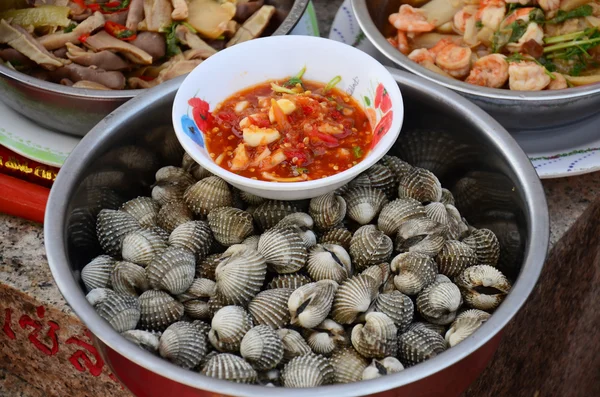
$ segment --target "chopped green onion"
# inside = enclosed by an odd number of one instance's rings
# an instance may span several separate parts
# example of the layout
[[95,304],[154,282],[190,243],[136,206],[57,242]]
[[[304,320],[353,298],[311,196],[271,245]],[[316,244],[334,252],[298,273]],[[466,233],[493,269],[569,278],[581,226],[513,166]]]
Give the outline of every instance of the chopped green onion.
[[271,87],[273,91],[281,93],[286,93],[294,95],[298,94],[297,93],[289,89],[278,85],[274,83],[271,83]]
[[353,152],[355,157],[358,158],[362,157],[363,153],[362,149],[358,146],[353,146]]
[[68,27],[63,30],[64,33],[69,33],[73,31],[78,25],[75,23],[71,23]]
[[552,52],[557,50],[564,49],[572,47],[576,47],[582,45],[592,44],[596,43],[600,43],[600,38],[594,38],[596,39],[581,40],[579,41],[577,40],[569,42],[552,45],[544,48],[543,52],[545,53]]
[[569,11],[558,10],[557,16],[545,22],[551,24],[556,24],[561,23],[569,19],[583,17],[591,16],[593,13],[593,8],[588,4],[584,5]]
[[336,104],[336,110],[341,111],[345,108],[341,105],[339,104],[338,104]]
[[326,93],[336,86],[342,79],[340,75],[336,76],[324,87],[323,92],[324,93]]
[[304,66],[296,75],[292,77],[285,83],[284,84],[285,87],[294,87],[298,84],[303,85],[302,78],[304,74],[306,71],[306,66]]
[[577,31],[579,32],[575,32],[563,35],[550,37],[546,38],[543,39],[544,43],[549,44],[551,44],[563,42],[579,38],[581,36],[585,35],[586,31]]

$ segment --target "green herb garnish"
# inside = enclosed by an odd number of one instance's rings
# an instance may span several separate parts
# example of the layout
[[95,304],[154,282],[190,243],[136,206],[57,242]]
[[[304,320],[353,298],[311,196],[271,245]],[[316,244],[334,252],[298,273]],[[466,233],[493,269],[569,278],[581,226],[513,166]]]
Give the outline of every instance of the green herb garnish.
[[551,61],[544,57],[541,57],[539,60],[540,64],[541,64],[550,72],[555,72],[557,69],[556,65]]
[[336,103],[336,110],[341,111],[344,109],[344,106],[343,106],[338,103],[337,105]]
[[555,76],[539,61],[532,57],[525,57],[521,54],[519,53],[515,53],[505,58],[506,62],[513,62],[530,61],[542,66],[545,72],[552,80],[556,79],[556,76]]
[[271,87],[274,92],[285,93],[291,94],[292,95],[296,95],[297,93],[287,88],[286,88],[274,83],[271,83]]
[[310,173],[308,169],[304,167],[292,166],[294,173],[297,176]]
[[286,82],[282,85],[285,87],[294,87],[298,84],[303,85],[302,77],[306,71],[306,67],[304,66],[298,73],[298,74],[292,77]]
[[358,146],[353,146],[353,152],[355,157],[358,158],[362,157],[363,155],[363,150]]
[[528,16],[529,22],[529,23],[534,22],[539,23],[537,24],[542,24],[546,23],[544,12],[540,9],[536,8],[530,12]]
[[484,27],[484,25],[482,21],[481,20],[477,20],[475,24],[476,28],[480,29]]
[[572,10],[568,11],[559,10],[555,17],[545,22],[551,24],[556,24],[561,23],[569,19],[583,17],[591,16],[593,13],[593,8],[588,4],[581,6]]
[[330,81],[328,83],[324,88],[322,93],[326,93],[336,86],[342,79],[340,75],[336,76]]
[[176,35],[176,30],[177,26],[182,25],[186,27],[191,33],[197,34],[197,32],[189,23],[185,22],[173,22],[166,28],[160,31],[165,34],[166,48],[166,53],[167,57],[172,57],[181,53],[181,50],[179,46],[181,44],[179,40]]
[[74,23],[72,23],[62,31],[65,33],[69,33],[73,31],[78,25]]
[[131,0],[124,0],[118,5],[110,7],[105,5],[101,5],[101,9],[106,12],[115,12],[127,9],[129,7],[130,3]]

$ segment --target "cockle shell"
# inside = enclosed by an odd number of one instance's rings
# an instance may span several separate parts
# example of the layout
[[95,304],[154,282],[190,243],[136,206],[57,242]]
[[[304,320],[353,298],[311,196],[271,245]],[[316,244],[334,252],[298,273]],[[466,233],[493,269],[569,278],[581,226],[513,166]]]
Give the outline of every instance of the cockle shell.
[[406,295],[398,291],[394,291],[386,294],[380,294],[375,301],[374,306],[374,310],[385,314],[393,321],[399,331],[403,330],[412,322],[414,313],[414,305],[411,299]]
[[313,328],[322,322],[329,314],[338,285],[335,281],[329,280],[317,281],[300,287],[293,292],[288,300],[288,307],[291,317],[291,324],[307,328]]
[[258,372],[258,384],[263,386],[272,387],[277,387],[281,386],[281,371],[276,368],[266,371],[262,372]]
[[160,338],[159,349],[160,356],[186,369],[193,368],[199,364],[207,352],[207,342],[205,334],[197,327],[190,323],[184,321],[180,321],[170,325],[163,333]]
[[159,335],[153,333],[148,331],[140,330],[129,330],[120,334],[141,348],[142,348],[153,353],[157,353],[159,345]]
[[222,260],[220,252],[215,254],[208,255],[205,259],[201,261],[197,261],[196,266],[196,277],[206,278],[215,281],[215,272],[217,267]]
[[334,379],[334,371],[328,359],[322,356],[314,354],[308,354],[294,358],[286,364],[281,374],[281,377],[284,387],[303,388],[316,387],[333,383]]
[[149,283],[144,268],[133,263],[124,261],[121,261],[116,263],[111,275],[111,282],[112,288],[116,293],[133,296],[138,296],[145,291],[149,289]]
[[152,199],[162,205],[172,201],[179,201],[183,199],[183,195],[186,189],[194,183],[195,181],[191,174],[181,168],[171,166],[167,166],[158,170],[156,174],[156,183],[152,190]]
[[242,339],[240,347],[240,354],[247,361],[258,371],[265,371],[276,367],[283,358],[283,344],[278,334],[270,327],[266,325],[258,325],[248,331]]
[[448,189],[444,188],[442,188],[442,196],[440,200],[440,203],[445,204],[449,204],[455,206],[455,200],[453,195]]
[[434,324],[427,322],[415,322],[411,324],[406,328],[405,332],[411,331],[417,329],[424,329],[435,332],[439,335],[443,336],[445,334],[446,330],[446,326],[444,325]]
[[452,204],[445,204],[438,202],[434,202],[424,206],[428,217],[432,220],[447,227],[447,234],[449,239],[457,240],[468,231],[468,227],[463,222],[459,212]]
[[349,339],[343,326],[330,319],[325,319],[323,322],[311,329],[304,331],[304,336],[308,344],[314,353],[329,356],[338,348],[349,344]]
[[424,206],[417,200],[410,198],[400,198],[386,204],[381,210],[378,219],[378,228],[383,232],[389,236],[394,236],[402,224],[410,219],[419,218],[424,218],[426,214]]
[[140,225],[134,217],[125,212],[106,209],[104,209],[99,212],[96,223],[96,232],[100,245],[106,254],[117,258],[121,256],[123,238],[128,234],[141,228]]
[[258,235],[253,235],[244,239],[241,243],[242,244],[247,246],[257,251],[258,249],[258,243],[260,239],[260,236]]
[[366,324],[356,324],[352,330],[351,337],[352,344],[356,350],[363,356],[367,358],[383,358],[387,356],[395,356],[397,352],[397,329],[393,322],[385,313],[373,312],[365,316]]
[[349,251],[355,271],[361,271],[365,269],[369,266],[388,261],[392,253],[393,247],[392,240],[374,225],[366,225],[359,228],[354,234],[352,238]]
[[197,180],[203,179],[212,175],[211,173],[199,164],[188,154],[184,153],[181,167],[188,172]]
[[431,202],[440,201],[442,194],[441,185],[437,177],[430,171],[426,169],[417,167],[413,167],[399,180],[398,194],[398,198],[409,197],[421,202]]
[[327,230],[341,223],[346,215],[347,207],[345,199],[340,196],[333,193],[328,193],[317,197],[310,200],[309,213],[313,219],[317,228],[321,230]]
[[361,377],[357,380],[366,380],[375,379],[387,375],[397,373],[403,370],[405,368],[402,364],[397,358],[393,357],[387,357],[381,360],[373,359],[370,365],[363,370]]
[[437,264],[439,269],[439,272],[449,277],[456,277],[464,270],[470,266],[477,264],[477,256],[475,251],[466,244],[455,240],[447,240],[442,249],[435,258]]
[[140,304],[137,297],[119,294],[109,289],[103,288],[96,288],[89,292],[86,297],[88,301],[94,308],[99,316],[108,322],[117,332],[121,333],[136,328],[138,322],[140,318]]
[[288,300],[293,291],[292,289],[282,288],[276,288],[263,291],[257,294],[248,305],[248,310],[252,317],[255,324],[262,324],[267,325],[274,329],[280,328],[286,325],[290,320],[290,314],[288,308]]
[[133,216],[139,223],[142,227],[149,227],[156,226],[156,219],[161,205],[156,201],[149,197],[138,197],[128,201],[121,206],[120,210]]
[[296,230],[302,239],[306,248],[308,249],[317,244],[317,239],[315,233],[311,230],[314,226],[314,222],[312,218],[309,214],[302,212],[297,212],[287,216],[280,221],[276,224],[275,228],[286,227],[290,227]]
[[128,176],[124,171],[115,169],[111,167],[101,167],[99,170],[89,175],[82,181],[81,186],[85,188],[85,190],[93,190],[105,188],[119,193],[120,194],[126,194],[130,192],[131,187],[131,183],[129,183]]
[[214,176],[210,176],[197,182],[186,190],[183,196],[184,201],[195,214],[201,216],[206,216],[214,209],[221,207],[228,207],[232,206],[232,194],[227,183],[221,178]]
[[156,226],[154,226],[146,229],[150,230],[160,236],[164,241],[168,241],[170,234],[170,233],[160,227]]
[[305,265],[307,258],[307,251],[302,239],[296,231],[290,227],[276,227],[268,230],[260,236],[258,251],[265,259],[270,269],[278,273],[292,273],[298,271]]
[[118,192],[108,187],[91,187],[84,189],[78,193],[83,195],[82,202],[86,202],[85,207],[94,217],[103,209],[110,209],[117,210],[125,201]]
[[302,286],[314,282],[307,276],[302,274],[296,273],[289,274],[281,274],[276,276],[269,282],[268,287],[270,289],[283,288],[287,288],[295,290]]
[[74,208],[70,213],[68,219],[67,233],[69,244],[74,248],[80,251],[97,253],[100,249],[100,245],[96,233],[96,215],[93,214],[87,206],[82,208]]
[[442,249],[446,240],[447,227],[427,218],[418,218],[409,220],[404,223],[399,227],[395,241],[395,249],[399,252],[416,252],[431,256],[437,255]]
[[243,337],[253,326],[252,320],[249,314],[240,306],[225,306],[216,312],[211,322],[211,329],[208,334],[208,338],[213,347],[222,352],[235,352],[239,351],[240,345]]
[[267,266],[264,259],[259,253],[245,245],[238,244],[230,247],[221,255],[221,261],[215,270],[216,288],[217,297],[224,303],[245,306],[249,303],[260,290],[264,282],[267,270]]
[[161,252],[167,248],[167,243],[162,236],[150,229],[139,229],[141,230],[133,231],[125,236],[122,243],[122,256],[125,260],[139,265],[146,266],[151,262],[155,255]]
[[461,342],[471,335],[492,316],[490,314],[484,311],[476,309],[472,309],[463,312],[457,316],[445,335],[445,339],[450,348]]
[[352,346],[334,351],[330,359],[330,362],[334,370],[335,383],[348,383],[360,381],[362,378],[363,371],[367,368],[368,361],[357,352]]
[[215,239],[224,246],[230,246],[234,244],[239,244],[243,242],[245,238],[253,234],[254,230],[253,219],[251,215],[245,211],[236,208],[228,207],[223,207],[212,210],[207,217],[209,226],[213,233]]
[[407,295],[416,295],[426,286],[433,282],[437,273],[437,265],[431,257],[417,252],[408,252],[397,255],[390,263],[391,270],[394,274],[394,284],[399,291]]
[[262,231],[268,230],[273,227],[284,218],[288,215],[296,212],[300,212],[300,208],[293,202],[273,200],[267,200],[257,207],[252,214],[255,221]]
[[382,190],[370,187],[352,187],[344,195],[344,199],[346,200],[348,217],[361,225],[364,225],[369,223],[378,216],[384,205],[389,201]]
[[139,328],[151,331],[162,331],[175,322],[181,319],[184,313],[184,309],[183,304],[179,302],[167,293],[163,291],[153,290],[149,290],[140,295],[139,300],[141,314]]
[[215,295],[216,291],[216,283],[210,279],[202,278],[196,278],[185,293],[176,296],[177,300],[183,303],[185,314],[194,319],[210,319],[212,312],[208,303],[209,298]]
[[395,156],[389,155],[385,155],[380,161],[380,163],[388,167],[392,173],[394,177],[395,183],[398,184],[400,180],[406,173],[412,169],[412,166],[406,162]]
[[337,322],[341,324],[351,324],[355,321],[357,317],[366,312],[377,296],[380,282],[374,278],[368,275],[360,274],[349,279],[343,282],[337,290],[333,302],[331,314],[332,318]]
[[[375,164],[359,175],[348,184],[350,188],[360,187],[369,188],[382,192],[390,200],[395,194],[395,189],[397,185],[396,179],[391,169],[384,165],[380,164]],[[344,194],[346,197],[347,193]]]
[[266,201],[266,199],[244,191],[240,191],[240,195],[243,201],[252,206],[257,206],[261,204]]
[[340,283],[352,275],[352,266],[350,257],[344,248],[338,245],[328,244],[320,244],[313,247],[309,252],[306,270],[313,280],[318,281],[328,279],[333,280]]
[[282,342],[283,346],[283,356],[282,363],[285,363],[294,358],[303,355],[310,354],[312,351],[310,347],[307,343],[305,339],[297,331],[285,328],[281,328],[276,331]]
[[257,379],[257,375],[256,371],[250,364],[240,357],[229,353],[224,353],[213,356],[204,366],[201,372],[207,376],[239,383],[254,384]]
[[444,282],[437,281],[424,288],[417,297],[416,302],[417,309],[422,316],[428,321],[433,323],[442,325],[449,324],[456,318],[456,312],[462,304],[462,299],[459,288],[451,282]]
[[111,288],[111,275],[117,261],[108,255],[101,255],[96,257],[86,265],[84,267],[81,271],[81,278],[85,285],[88,291],[90,291],[96,288]]
[[211,229],[205,221],[190,221],[181,224],[175,229],[171,233],[168,240],[169,244],[173,246],[185,248],[192,252],[195,256],[197,261],[202,261],[208,253],[213,240]]
[[318,240],[318,244],[334,244],[338,245],[342,247],[347,251],[349,250],[352,237],[352,232],[345,228],[341,227],[335,227],[328,230],[322,234]]
[[376,280],[379,288],[386,283],[391,274],[390,267],[389,263],[383,262],[377,265],[370,266],[363,271],[360,275],[366,275],[370,276]]
[[402,334],[398,338],[398,358],[404,366],[412,366],[434,357],[443,352],[446,348],[446,344],[444,338],[436,332],[420,326],[419,328],[408,331]]
[[456,279],[456,283],[464,298],[466,304],[473,308],[488,311],[497,308],[504,299],[510,290],[511,286],[508,280],[500,271],[493,267],[488,265],[477,265],[465,269]]
[[500,254],[500,244],[495,234],[490,229],[477,229],[472,231],[469,236],[462,240],[462,242],[469,246],[476,252],[478,264],[483,265],[496,266],[498,262]]
[[154,257],[154,258],[146,268],[147,275],[152,288],[165,290],[172,294],[176,295],[184,293],[190,286],[194,280],[195,272],[195,258],[192,252],[184,248],[171,246]]
[[157,216],[157,225],[170,233],[182,224],[193,220],[193,213],[183,201],[179,200],[175,200],[165,203],[161,208]]

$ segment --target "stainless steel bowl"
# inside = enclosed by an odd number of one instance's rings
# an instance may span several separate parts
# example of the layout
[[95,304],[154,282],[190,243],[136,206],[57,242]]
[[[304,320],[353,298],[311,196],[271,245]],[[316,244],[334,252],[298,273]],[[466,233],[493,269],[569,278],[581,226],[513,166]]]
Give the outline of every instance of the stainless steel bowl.
[[[133,99],[97,125],[74,150],[56,179],[48,201],[44,228],[47,256],[53,276],[66,301],[95,336],[95,342],[112,371],[134,394],[146,396],[182,395],[189,396],[232,396],[279,397],[284,393],[287,397],[364,396],[459,396],[487,365],[499,343],[502,330],[521,307],[533,289],[544,263],[549,237],[548,211],[541,183],[526,156],[506,131],[486,113],[455,93],[418,77],[391,69],[405,98],[406,116],[403,130],[391,153],[398,154],[414,164],[431,169],[439,175],[443,185],[455,191],[459,210],[476,227],[489,227],[498,235],[502,245],[501,268],[514,282],[513,289],[491,318],[472,337],[434,358],[397,374],[366,382],[306,389],[280,389],[236,384],[205,377],[194,372],[182,369],[131,344],[111,328],[86,301],[84,288],[79,278],[80,270],[99,250],[95,237],[95,216],[101,207],[120,205],[115,200],[115,193],[123,200],[149,193],[155,170],[164,164],[180,164],[181,152],[171,127],[171,106],[181,78],[168,82]],[[132,164],[128,150],[144,161]]]
[[397,66],[458,92],[487,111],[511,132],[520,132],[526,130],[543,130],[551,127],[566,126],[597,114],[600,110],[600,84],[555,91],[528,92],[489,88],[476,86],[443,76],[429,70],[410,60],[385,39],[395,34],[395,30],[388,21],[388,16],[399,9],[402,0],[351,0],[360,27],[375,47]]
[[[100,91],[74,88],[41,80],[8,68],[0,63],[0,99],[9,107],[44,127],[74,135],[83,136],[101,120],[118,107],[145,90]],[[305,12],[309,0],[266,0],[265,3],[274,5],[277,10],[270,25],[264,35],[285,35],[290,33]]]

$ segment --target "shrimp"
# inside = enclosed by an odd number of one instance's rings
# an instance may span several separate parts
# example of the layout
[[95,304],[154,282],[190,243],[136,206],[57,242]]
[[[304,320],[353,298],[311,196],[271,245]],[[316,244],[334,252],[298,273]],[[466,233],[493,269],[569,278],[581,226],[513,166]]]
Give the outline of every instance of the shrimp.
[[511,62],[508,69],[509,77],[509,87],[511,90],[526,91],[537,91],[542,90],[548,86],[551,80],[550,76],[546,72],[543,66],[531,61],[523,61],[521,62]]
[[521,20],[525,22],[529,22],[529,17],[532,11],[538,10],[537,8],[533,7],[527,7],[523,8],[519,8],[517,9],[512,13],[503,21],[502,26],[505,27],[518,20]]
[[560,0],[537,0],[538,4],[543,10],[547,12],[550,11],[555,11],[559,9],[560,4]]
[[506,9],[504,5],[500,6],[487,6],[480,10],[477,14],[477,19],[480,20],[483,26],[487,27],[493,30],[497,30],[500,26],[501,23],[504,18],[506,13]]
[[436,26],[427,21],[427,17],[424,10],[416,9],[409,5],[405,4],[401,5],[398,13],[394,13],[389,16],[389,22],[397,29],[406,32],[417,33],[433,31]]
[[455,30],[460,33],[464,33],[466,28],[467,20],[473,16],[477,11],[476,6],[466,6],[459,11],[455,13],[453,20],[453,25]]
[[508,43],[506,46],[507,49],[512,52],[521,52],[523,45],[531,40],[533,40],[542,46],[543,43],[544,31],[537,23],[532,22],[528,25],[524,34],[520,37],[516,43]]
[[396,42],[397,40],[397,47],[400,52],[405,55],[409,54],[410,50],[408,39],[408,38],[405,31],[398,30],[397,35]]
[[556,72],[551,74],[555,77],[554,81],[553,79],[546,88],[549,90],[557,90],[569,88],[567,82],[565,78],[562,74],[558,73],[557,74]]
[[465,82],[476,85],[493,88],[500,88],[505,84],[509,77],[508,70],[509,67],[505,56],[500,54],[491,54],[482,57],[475,62],[471,71]]
[[508,4],[519,4],[525,6],[523,5],[528,5],[532,3],[534,1],[530,0],[506,0],[504,1]]
[[447,77],[453,77],[435,64],[435,55],[431,53],[431,51],[424,48],[413,50],[408,56],[408,58],[422,66],[434,72]]
[[453,43],[450,43],[443,47],[437,54],[435,60],[436,65],[453,77],[458,78],[463,78],[468,75],[471,67],[471,58],[472,52],[470,48],[457,45]]

